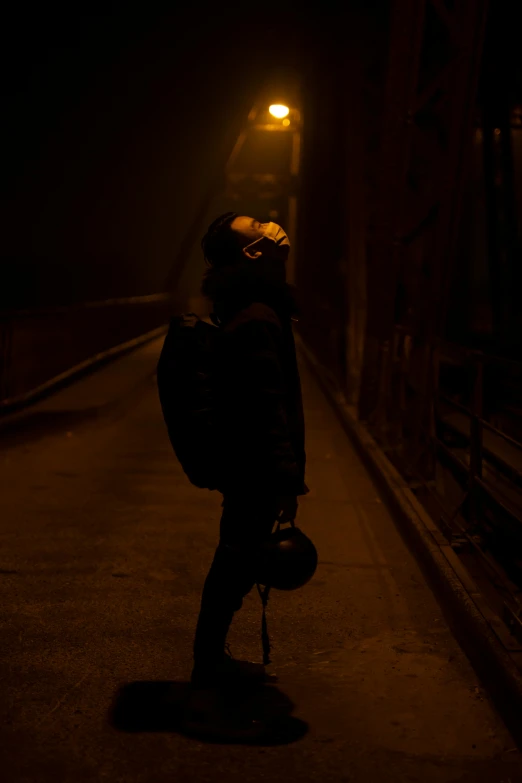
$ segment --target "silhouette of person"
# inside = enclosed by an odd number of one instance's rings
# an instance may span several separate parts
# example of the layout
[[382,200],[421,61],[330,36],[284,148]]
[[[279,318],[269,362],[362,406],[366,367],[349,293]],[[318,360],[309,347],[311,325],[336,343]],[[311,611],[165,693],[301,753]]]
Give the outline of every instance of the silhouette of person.
[[270,535],[276,519],[288,522],[296,517],[299,496],[308,492],[305,482],[305,434],[301,387],[291,322],[296,310],[293,288],[286,282],[286,263],[290,247],[288,237],[280,226],[227,212],[212,223],[201,242],[208,267],[200,290],[213,306],[212,320],[222,330],[215,370],[219,452],[215,457],[220,479],[216,483],[223,496],[223,510],[220,525],[220,539],[204,586],[193,648],[194,662],[191,679],[192,689],[209,689],[232,677],[245,677],[264,680],[264,665],[234,659],[227,650],[226,637],[234,615],[255,583],[252,566],[252,553],[259,542]]

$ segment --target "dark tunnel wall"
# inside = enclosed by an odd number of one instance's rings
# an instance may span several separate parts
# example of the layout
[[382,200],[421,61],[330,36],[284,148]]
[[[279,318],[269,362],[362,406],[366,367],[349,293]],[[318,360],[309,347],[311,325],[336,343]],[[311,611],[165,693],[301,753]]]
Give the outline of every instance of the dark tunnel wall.
[[335,23],[324,29],[319,38],[311,28],[303,48],[307,55],[303,60],[303,174],[299,217],[297,281],[301,306],[300,331],[323,365],[334,375],[337,382],[352,396],[358,393],[360,369],[362,360],[366,314],[366,270],[365,261],[369,207],[372,202],[385,77],[388,53],[389,2],[376,0],[368,3],[357,3],[339,13]]
[[519,300],[522,277],[522,78],[522,67],[519,51],[519,32],[522,20],[522,10],[519,4],[510,4],[505,0],[490,5],[475,109],[471,164],[467,173],[465,194],[458,236],[458,262],[453,268],[449,314],[446,331],[449,339],[478,349],[519,359],[522,352],[522,315]]
[[163,326],[178,303],[176,290],[163,295],[174,260],[182,271],[190,253],[185,238],[232,149],[262,81],[273,69],[293,61],[296,32],[295,15],[279,7],[277,21],[257,9],[205,3],[178,9],[105,5],[101,11],[85,10],[72,3],[69,7],[10,5],[3,18],[1,48],[5,139],[3,147],[3,229],[0,241],[0,412],[15,409],[108,352],[118,350]]
[[[226,32],[231,20],[217,8],[214,14],[201,14],[201,9],[165,17],[145,9],[80,13],[74,6],[60,11],[45,7],[27,16],[13,8],[3,27],[7,108],[7,142],[4,147],[5,228],[1,239],[2,269],[0,308],[41,306],[161,292],[175,252],[213,176],[222,167],[255,92],[258,75],[255,59],[246,53],[245,21],[237,26],[233,38]],[[248,57],[249,68],[240,65]]]
[[300,243],[297,276],[302,313],[300,320],[302,333],[329,367],[340,377],[343,373],[342,340],[344,317],[344,283],[342,275],[341,222],[339,213],[344,185],[341,174],[343,154],[342,131],[340,127],[341,113],[342,77],[339,66],[340,54],[326,51],[324,47],[319,45],[307,64],[309,71],[303,81],[306,85],[303,112],[304,121],[303,140],[303,179],[300,217],[302,238]]

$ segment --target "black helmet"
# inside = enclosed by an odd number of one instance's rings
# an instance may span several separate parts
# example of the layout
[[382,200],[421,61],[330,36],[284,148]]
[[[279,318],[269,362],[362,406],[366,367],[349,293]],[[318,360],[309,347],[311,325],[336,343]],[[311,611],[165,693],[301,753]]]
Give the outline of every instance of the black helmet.
[[269,538],[261,544],[257,552],[255,577],[258,584],[281,590],[295,590],[306,584],[312,577],[316,571],[318,559],[316,548],[310,539],[291,521],[291,527],[282,529],[279,522],[275,532],[271,534]]

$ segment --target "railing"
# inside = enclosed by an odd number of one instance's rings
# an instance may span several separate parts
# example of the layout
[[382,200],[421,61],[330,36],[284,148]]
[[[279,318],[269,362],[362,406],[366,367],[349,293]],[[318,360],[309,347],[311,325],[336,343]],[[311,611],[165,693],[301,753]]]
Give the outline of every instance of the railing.
[[[381,404],[367,424],[390,459],[415,488],[436,499],[435,506],[441,512],[438,521],[442,532],[455,549],[476,553],[504,596],[504,620],[522,642],[522,443],[508,429],[505,409],[517,407],[508,399],[510,386],[522,397],[522,364],[447,343],[431,345],[418,341],[402,327],[396,327],[393,344],[382,352]],[[452,389],[448,379],[447,367],[457,376]],[[451,486],[440,477],[451,476]],[[511,418],[513,429],[517,427],[517,418]],[[504,399],[497,393],[507,389]]]
[[90,302],[69,306],[0,312],[0,412],[10,410],[29,402],[56,382],[118,350],[161,327],[167,322],[172,312],[173,304],[171,296],[163,293],[146,296]]

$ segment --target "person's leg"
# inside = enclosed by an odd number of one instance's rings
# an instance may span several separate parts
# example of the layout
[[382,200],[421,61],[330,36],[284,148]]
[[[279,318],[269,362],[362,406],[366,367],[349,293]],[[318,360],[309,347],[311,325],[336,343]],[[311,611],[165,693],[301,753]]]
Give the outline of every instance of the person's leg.
[[223,512],[220,525],[220,541],[204,585],[194,644],[194,661],[195,671],[211,674],[213,667],[223,661],[227,634],[235,612],[241,608],[244,597],[248,594],[255,584],[252,565],[252,552],[260,541],[269,536],[274,526],[276,514],[275,504],[269,501],[253,502],[238,498],[225,498],[223,506]]

